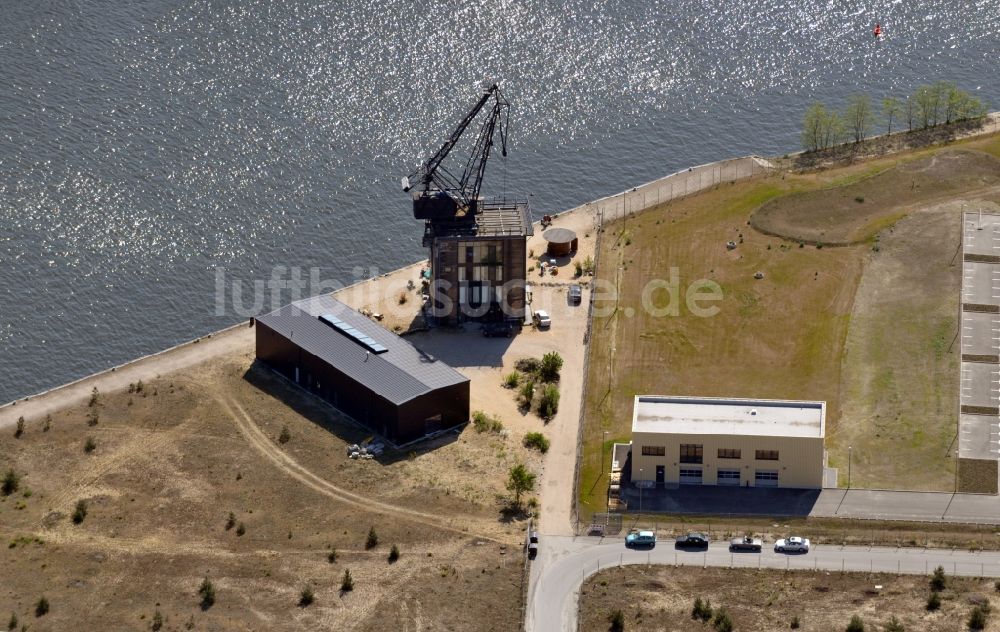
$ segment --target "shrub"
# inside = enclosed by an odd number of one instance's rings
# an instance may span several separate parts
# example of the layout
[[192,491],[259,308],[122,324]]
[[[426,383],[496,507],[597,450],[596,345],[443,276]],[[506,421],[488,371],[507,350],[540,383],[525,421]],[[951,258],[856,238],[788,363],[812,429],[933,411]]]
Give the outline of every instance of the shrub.
[[94,407],[98,404],[99,398],[99,392],[96,386],[92,390],[91,396],[88,405],[90,407]]
[[515,506],[520,506],[520,499],[522,494],[533,490],[535,486],[536,475],[528,470],[523,464],[516,464],[509,469],[508,480],[506,486],[509,491],[515,494],[514,503]]
[[884,632],[905,632],[905,628],[901,622],[893,615],[888,623],[884,627]]
[[315,597],[314,592],[311,586],[307,584],[300,593],[299,606],[302,607],[306,607],[310,605],[314,602]]
[[497,417],[488,415],[482,411],[474,411],[472,415],[472,420],[475,430],[479,433],[491,432],[498,433],[503,430],[503,424]]
[[279,444],[285,444],[290,440],[291,436],[287,426],[283,426],[279,435],[278,440]]
[[539,405],[539,414],[543,419],[548,420],[552,419],[558,411],[559,397],[559,393],[558,388],[554,385],[548,383],[543,389]]
[[98,425],[99,421],[99,415],[96,411],[92,411],[88,416],[87,421],[87,425],[91,427]]
[[400,555],[398,547],[396,544],[393,544],[389,553],[388,558],[388,563],[394,563],[399,560]]
[[847,632],[864,632],[865,628],[862,620],[859,615],[855,614],[852,617],[846,629]]
[[46,597],[43,594],[36,603],[35,608],[35,616],[40,617],[48,613],[50,609],[50,604]]
[[593,258],[588,255],[584,260],[582,267],[585,274],[592,275],[594,272],[595,267]]
[[43,424],[42,431],[47,433],[50,429],[51,423],[52,417],[51,419],[51,414],[47,414],[45,420]]
[[563,365],[563,360],[557,352],[553,351],[545,354],[542,359],[539,374],[542,380],[549,382],[558,381],[560,372]]
[[136,383],[135,388],[135,393],[139,393],[143,392],[144,386],[144,385],[141,379]]
[[13,630],[17,627],[18,619],[16,613],[12,613],[8,623],[8,630]]
[[237,536],[242,536],[245,534],[246,530],[244,523],[240,522],[236,528],[236,532]]
[[515,368],[522,373],[530,375],[533,375],[538,373],[541,367],[541,362],[535,358],[523,358],[515,361]]
[[941,604],[941,601],[939,593],[935,591],[932,591],[927,600],[926,605],[926,611],[935,611],[939,609]]
[[378,536],[373,525],[368,532],[365,544],[365,549],[369,550],[377,546],[379,542]]
[[982,630],[986,627],[987,617],[987,612],[980,606],[975,606],[971,612],[968,621],[968,629],[976,631]]
[[708,598],[704,602],[700,597],[696,597],[691,614],[692,619],[699,620],[703,623],[705,623],[712,619],[713,609]]
[[621,609],[613,609],[609,615],[609,621],[610,625],[609,630],[612,632],[623,632],[625,628],[624,615]]
[[504,387],[510,389],[514,389],[519,385],[520,381],[520,373],[515,370],[505,376],[504,381]]
[[88,437],[85,442],[84,447],[84,452],[88,454],[92,452],[96,449],[96,442],[93,437]]
[[18,418],[16,423],[16,427],[14,435],[15,438],[19,438],[23,435],[25,426],[25,420],[23,416]]
[[799,629],[800,625],[800,620],[797,614],[791,619],[790,625],[790,629]]
[[214,586],[206,576],[198,589],[198,593],[201,598],[200,606],[205,611],[215,603],[216,594]]
[[519,401],[522,407],[527,409],[530,408],[534,397],[534,383],[529,381],[523,384],[519,392]]
[[20,477],[11,467],[5,474],[0,485],[0,492],[4,496],[8,496],[14,493],[19,489],[20,483]]
[[347,592],[352,591],[354,587],[354,582],[349,569],[345,569],[341,584],[341,592]]
[[406,293],[405,292],[401,292],[398,297],[398,303],[399,305],[403,305],[407,303],[408,298]]
[[733,623],[731,618],[727,611],[723,608],[716,613],[713,623],[713,626],[717,632],[733,632]]
[[235,514],[231,511],[228,515],[225,525],[225,530],[231,530],[235,526],[236,522]]
[[583,275],[583,267],[581,262],[579,261],[574,261],[575,275],[577,277],[579,277]]
[[523,444],[525,447],[537,449],[540,453],[547,453],[550,446],[549,440],[540,432],[528,432],[523,439]]
[[336,562],[338,556],[336,548],[331,548],[327,555],[328,563],[332,564]]
[[163,625],[163,617],[159,610],[155,610],[151,622],[151,629],[155,632],[159,631]]
[[933,572],[930,581],[930,587],[935,592],[944,590],[946,585],[946,578],[943,566],[938,566]]
[[71,517],[73,524],[81,524],[87,515],[87,504],[85,500],[82,499],[77,501],[76,505]]

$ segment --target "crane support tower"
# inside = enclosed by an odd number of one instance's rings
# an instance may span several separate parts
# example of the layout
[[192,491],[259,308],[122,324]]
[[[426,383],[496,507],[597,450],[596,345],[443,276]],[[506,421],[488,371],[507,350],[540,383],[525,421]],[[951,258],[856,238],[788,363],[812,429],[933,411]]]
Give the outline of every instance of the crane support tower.
[[[487,88],[438,151],[409,176],[402,179],[403,190],[412,197],[414,219],[425,221],[423,244],[430,249],[429,299],[426,308],[428,320],[435,323],[456,324],[466,321],[509,322],[515,330],[528,316],[526,298],[527,238],[534,233],[527,201],[507,198],[484,199],[481,194],[486,165],[498,135],[501,155],[506,156],[510,106],[495,82]],[[461,173],[452,173],[444,164],[468,129],[482,112],[487,112],[470,154],[464,161]]]

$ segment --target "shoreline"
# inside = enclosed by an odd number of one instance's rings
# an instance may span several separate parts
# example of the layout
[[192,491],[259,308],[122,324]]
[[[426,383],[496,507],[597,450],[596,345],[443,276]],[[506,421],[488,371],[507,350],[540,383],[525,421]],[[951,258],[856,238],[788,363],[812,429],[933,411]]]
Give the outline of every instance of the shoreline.
[[[104,386],[103,390],[127,387],[129,383],[154,377],[200,363],[221,352],[236,350],[246,344],[252,353],[253,329],[244,321],[204,335],[87,375],[63,384],[0,404],[0,427],[14,424],[18,417],[35,418],[85,399],[89,396],[93,387]],[[781,159],[751,155],[724,159],[679,170],[652,181],[634,186],[617,193],[604,196],[551,215],[555,218],[563,218],[578,213],[587,213],[597,226],[660,204],[691,195],[720,184],[750,178],[776,170],[774,163],[780,163]],[[364,291],[368,285],[372,291],[416,267],[427,265],[427,259],[423,259],[367,279],[362,279],[330,293],[356,308],[343,294],[360,292],[362,296],[371,296]],[[981,135],[996,134],[1000,118],[1000,111],[987,113],[987,121],[981,129],[955,138],[952,142]],[[540,220],[532,223],[538,235],[542,232]],[[790,157],[804,152],[787,153]]]

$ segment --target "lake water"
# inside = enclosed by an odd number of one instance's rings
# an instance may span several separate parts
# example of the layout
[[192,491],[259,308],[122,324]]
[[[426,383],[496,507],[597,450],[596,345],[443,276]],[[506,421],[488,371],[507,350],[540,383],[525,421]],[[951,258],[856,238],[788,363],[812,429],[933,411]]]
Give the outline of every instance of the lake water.
[[[509,157],[490,161],[486,190],[529,196],[536,214],[557,211],[647,181],[686,166],[747,153],[780,154],[798,149],[801,112],[815,99],[839,106],[852,92],[905,95],[917,84],[949,79],[995,106],[1000,102],[1000,0],[859,1],[807,0],[701,1],[419,2],[398,0],[243,2],[139,0],[0,0],[0,379],[0,402],[20,397],[232,324],[254,308],[250,287],[297,266],[325,281],[349,282],[374,267],[385,271],[422,258],[421,229],[397,183],[437,146],[478,96],[483,79],[499,80],[512,107]],[[243,303],[216,300],[220,279],[223,287],[244,286]],[[875,43],[870,32],[876,20],[885,27],[886,39]]]

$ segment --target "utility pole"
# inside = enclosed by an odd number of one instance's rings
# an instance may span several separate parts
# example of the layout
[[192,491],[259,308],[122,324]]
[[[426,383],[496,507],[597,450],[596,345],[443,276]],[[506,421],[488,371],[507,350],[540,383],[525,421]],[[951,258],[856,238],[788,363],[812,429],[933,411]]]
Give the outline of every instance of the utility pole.
[[852,447],[848,445],[849,455],[849,468],[848,489],[852,488],[851,487],[851,475],[852,453]]

